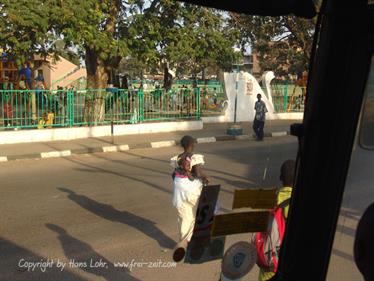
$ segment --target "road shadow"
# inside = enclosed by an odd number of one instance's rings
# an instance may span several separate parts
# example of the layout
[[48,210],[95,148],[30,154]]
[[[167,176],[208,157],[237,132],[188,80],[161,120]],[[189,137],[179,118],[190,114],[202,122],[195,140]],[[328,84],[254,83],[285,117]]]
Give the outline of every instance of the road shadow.
[[337,249],[332,249],[332,254],[345,259],[349,261],[355,262],[354,261],[354,259],[352,254],[348,254]]
[[[125,155],[127,155],[153,161],[163,163],[167,165],[170,165],[170,159],[169,161],[167,160],[158,159],[153,157],[146,156],[132,152],[124,151],[120,152]],[[229,176],[237,178],[242,178],[240,179],[248,180],[247,178],[230,173],[227,172],[223,170],[217,170],[210,168],[203,167],[204,171],[211,172],[213,172]],[[210,154],[208,153],[204,153],[203,155]],[[178,152],[181,153],[182,153],[182,151]]]
[[[76,170],[84,172],[100,172],[109,174],[135,181],[145,184],[145,185],[156,189],[165,193],[171,194],[172,193],[172,189],[170,188],[166,188],[158,185],[153,182],[145,180],[142,180],[135,176],[131,176],[121,173],[113,171],[112,170],[103,168],[88,164],[70,157],[66,157],[65,160],[76,164],[86,168],[76,168]],[[111,159],[108,159],[104,157],[95,157],[104,160],[111,161]],[[171,180],[171,175],[170,178]],[[171,183],[170,186],[171,188]]]
[[[36,254],[31,251],[8,240],[0,237],[0,280],[9,281],[25,281],[58,280],[81,281],[85,281],[87,280],[66,269],[62,271],[54,265],[50,268],[48,267],[45,272],[42,272],[40,268],[36,268],[33,270],[28,271],[25,267],[25,262],[32,262],[34,263],[48,260],[48,257],[44,257]],[[49,258],[56,260],[53,256]]]
[[[166,168],[169,168],[170,172],[166,172],[155,170],[148,166],[144,166],[134,164],[133,162],[130,164],[123,160],[115,160],[108,157],[103,156],[103,155],[96,154],[92,156],[94,157],[103,160],[108,161],[133,168],[138,168],[142,170],[145,170],[164,175],[168,178],[170,179],[170,183],[171,187],[173,185],[172,180],[171,173],[172,175],[172,171],[169,161],[168,164],[170,165],[165,165]],[[233,190],[228,190],[221,187],[220,192],[224,192],[229,194],[233,194]],[[126,175],[126,177],[128,177],[134,180],[145,183],[149,183],[145,181],[143,181],[135,177],[131,177]],[[213,178],[216,179],[222,179],[227,182],[229,181],[228,179],[221,177],[214,176]],[[238,184],[243,187],[246,186],[245,182],[237,181]],[[80,171],[89,172],[89,170],[85,169],[79,169]],[[141,158],[145,158],[149,160],[153,158],[143,157]],[[168,193],[172,193],[171,189]],[[214,184],[216,183],[211,183]],[[163,187],[158,187],[161,188]]]
[[93,213],[98,216],[113,222],[117,222],[125,224],[134,228],[148,236],[152,239],[156,240],[160,246],[160,247],[172,249],[175,245],[175,241],[162,232],[156,225],[153,221],[144,218],[131,213],[127,211],[120,211],[116,209],[110,205],[101,203],[94,200],[86,196],[78,194],[71,190],[67,188],[58,188],[59,190],[68,194],[68,198],[83,208]]
[[348,226],[340,224],[338,224],[336,228],[336,232],[339,232],[344,234],[348,236],[355,237],[356,231],[356,230]]
[[127,281],[135,281],[139,280],[129,274],[128,269],[122,268],[117,268],[107,259],[103,256],[98,253],[88,244],[70,235],[66,230],[55,224],[47,223],[46,227],[51,230],[58,234],[58,238],[62,246],[65,255],[69,262],[66,266],[71,267],[76,266],[85,271],[89,273],[103,278],[108,281],[126,280]]

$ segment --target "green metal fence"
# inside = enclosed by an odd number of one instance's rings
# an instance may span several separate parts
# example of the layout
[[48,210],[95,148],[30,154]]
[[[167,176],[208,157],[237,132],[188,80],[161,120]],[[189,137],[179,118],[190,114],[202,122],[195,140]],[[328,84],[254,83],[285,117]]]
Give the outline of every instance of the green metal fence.
[[187,119],[200,119],[201,114],[200,95],[200,88],[195,89],[173,90],[166,92],[160,89],[150,91],[114,89],[59,90],[0,90],[0,128],[40,128],[84,126],[112,124],[141,123],[139,122]]
[[[303,112],[304,110],[305,97],[306,91],[305,87],[301,87],[296,85],[290,84],[271,84],[271,91],[273,103],[275,111],[279,113],[286,112]],[[266,88],[263,88],[263,91],[266,92]]]
[[[173,80],[172,90],[171,97],[173,97],[173,92],[184,92],[187,88],[189,92],[193,86],[197,86],[200,90],[201,108],[201,116],[214,116],[224,114],[225,102],[227,102],[227,97],[225,91],[224,85],[221,81],[217,80],[209,80],[205,81],[201,80],[184,79],[184,80]],[[131,80],[129,81],[133,88],[136,89],[140,88],[140,84],[143,83],[144,91],[146,93],[150,91],[157,91],[156,82],[155,80],[146,80]],[[157,81],[158,86],[161,81]]]

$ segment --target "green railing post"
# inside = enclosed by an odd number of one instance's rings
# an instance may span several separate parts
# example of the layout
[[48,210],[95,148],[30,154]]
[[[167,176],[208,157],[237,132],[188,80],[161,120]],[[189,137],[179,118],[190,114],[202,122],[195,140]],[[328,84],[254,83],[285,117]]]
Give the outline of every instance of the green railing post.
[[283,86],[284,88],[284,112],[287,112],[288,100],[288,84],[287,84]]
[[197,87],[195,92],[196,94],[196,119],[199,120],[200,120],[201,116],[201,102],[200,93],[200,89],[201,88]]
[[74,123],[74,92],[73,90],[69,90],[67,93],[67,107],[68,121],[69,127],[73,127]]
[[139,114],[138,118],[139,122],[143,122],[144,120],[144,93],[143,89],[140,89],[138,92],[138,114]]

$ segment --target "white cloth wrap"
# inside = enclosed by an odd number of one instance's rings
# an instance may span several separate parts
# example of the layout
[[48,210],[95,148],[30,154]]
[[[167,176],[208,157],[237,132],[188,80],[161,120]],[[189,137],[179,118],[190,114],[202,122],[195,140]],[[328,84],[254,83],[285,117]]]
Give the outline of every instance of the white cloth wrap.
[[[173,198],[172,203],[176,208],[180,208],[184,202],[190,202],[195,200],[196,196],[200,196],[203,185],[200,179],[196,179],[192,181],[188,178],[183,178],[175,177],[173,184]],[[193,154],[191,161],[191,168],[195,165],[204,165],[204,159],[203,155],[199,154]],[[170,163],[173,168],[177,168],[178,166],[177,160],[178,156],[174,156],[176,157],[171,158],[171,163]]]
[[173,198],[172,202],[173,204],[176,208],[180,208],[184,202],[190,202],[192,201],[197,197],[195,196],[199,197],[203,186],[202,182],[198,179],[196,179],[192,181],[191,180],[187,178],[183,178],[175,177],[174,181],[173,182]]

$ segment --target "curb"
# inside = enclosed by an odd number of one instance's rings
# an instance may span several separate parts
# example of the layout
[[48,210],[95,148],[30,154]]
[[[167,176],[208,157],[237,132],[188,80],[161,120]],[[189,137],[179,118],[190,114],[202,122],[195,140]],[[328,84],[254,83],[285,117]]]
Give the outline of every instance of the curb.
[[[171,147],[179,145],[179,141],[173,140],[167,140],[165,141],[151,142],[145,143],[131,144],[129,145],[125,144],[109,146],[98,147],[92,148],[83,148],[67,150],[57,151],[52,151],[22,155],[18,155],[0,156],[0,162],[5,162],[17,160],[34,159],[42,159],[53,158],[68,157],[72,155],[87,154],[102,152],[116,152],[127,151],[137,149],[152,148],[156,148]],[[220,136],[212,137],[197,138],[197,143],[202,144],[207,143],[211,143],[223,141],[245,140],[249,140],[254,136],[244,135],[233,136],[227,135]],[[281,132],[264,133],[264,137],[277,137],[286,136],[290,134],[286,130]]]

